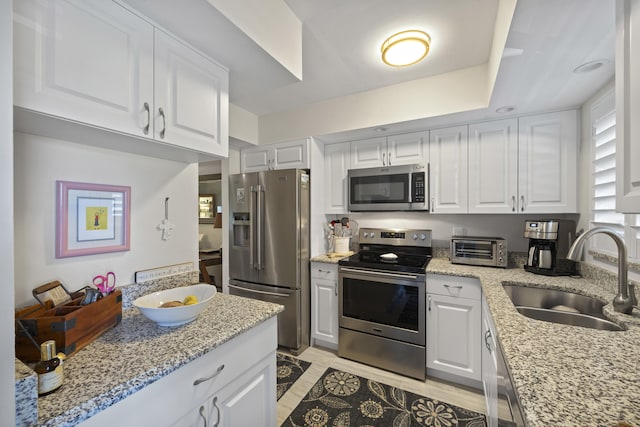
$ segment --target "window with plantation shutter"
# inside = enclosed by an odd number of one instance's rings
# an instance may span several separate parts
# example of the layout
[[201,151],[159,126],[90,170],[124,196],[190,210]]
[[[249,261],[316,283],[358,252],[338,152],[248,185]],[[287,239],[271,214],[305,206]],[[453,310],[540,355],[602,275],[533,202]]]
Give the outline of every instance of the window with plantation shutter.
[[[616,122],[615,99],[614,91],[610,90],[595,102],[591,110],[592,142],[592,181],[591,226],[607,226],[616,230],[625,241],[628,251],[629,258],[637,260],[640,256],[640,215],[623,214],[616,212]],[[609,237],[602,235],[597,235],[589,241],[589,247],[596,251],[615,256],[617,255],[617,249],[614,243]]]
[[593,144],[592,171],[593,175],[592,188],[592,221],[594,225],[603,225],[612,226],[619,229],[620,233],[624,234],[624,215],[615,211],[616,203],[616,122],[615,101],[613,91],[609,91],[592,109],[592,130]]

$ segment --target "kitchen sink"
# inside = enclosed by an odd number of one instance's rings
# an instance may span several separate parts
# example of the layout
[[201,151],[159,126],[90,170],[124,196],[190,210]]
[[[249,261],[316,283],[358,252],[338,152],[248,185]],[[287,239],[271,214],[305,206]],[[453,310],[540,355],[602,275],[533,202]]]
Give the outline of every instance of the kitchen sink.
[[607,303],[603,302],[598,299],[570,292],[553,289],[539,288],[518,285],[506,284],[503,287],[518,311],[525,316],[535,319],[556,323],[585,327],[594,329],[614,331],[621,331],[626,330],[619,325],[608,320],[603,313],[603,308]]

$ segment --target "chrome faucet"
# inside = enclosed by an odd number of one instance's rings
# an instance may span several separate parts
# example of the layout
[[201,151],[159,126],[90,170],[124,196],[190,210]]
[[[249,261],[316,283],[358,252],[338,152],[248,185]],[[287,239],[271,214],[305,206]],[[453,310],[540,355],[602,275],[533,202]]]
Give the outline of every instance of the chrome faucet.
[[618,293],[613,300],[613,306],[615,311],[628,314],[632,312],[633,307],[637,305],[637,300],[635,294],[634,287],[628,284],[627,276],[628,270],[627,249],[624,240],[618,235],[614,229],[607,227],[595,227],[588,230],[576,238],[568,252],[566,258],[577,262],[585,241],[592,236],[599,233],[605,234],[611,237],[616,244],[618,251]]

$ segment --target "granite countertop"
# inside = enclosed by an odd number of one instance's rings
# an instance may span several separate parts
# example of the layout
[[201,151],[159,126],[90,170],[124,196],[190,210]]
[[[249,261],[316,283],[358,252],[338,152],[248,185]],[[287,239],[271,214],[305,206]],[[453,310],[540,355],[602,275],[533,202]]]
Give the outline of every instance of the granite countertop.
[[[447,258],[433,258],[426,272],[479,278],[496,327],[496,331],[526,420],[530,427],[546,427],[552,425],[597,426],[616,426],[617,421],[622,420],[640,426],[640,315],[635,308],[631,316],[613,312],[610,302],[614,295],[599,283],[576,277],[549,277],[526,272],[522,267],[505,269],[451,264]],[[503,282],[567,290],[599,298],[610,303],[603,311],[610,319],[627,327],[627,331],[615,332],[598,330],[534,320],[519,314],[502,287]]]
[[310,259],[311,262],[321,262],[326,263],[337,264],[340,260],[353,254],[355,252],[348,252],[350,253],[343,254],[329,253],[317,255]]
[[66,360],[64,366],[65,379],[62,387],[54,393],[38,398],[38,426],[72,426],[114,404],[159,379],[284,310],[281,305],[218,293],[195,321],[178,327],[161,327],[146,318],[135,308],[123,310],[123,318],[121,323]]

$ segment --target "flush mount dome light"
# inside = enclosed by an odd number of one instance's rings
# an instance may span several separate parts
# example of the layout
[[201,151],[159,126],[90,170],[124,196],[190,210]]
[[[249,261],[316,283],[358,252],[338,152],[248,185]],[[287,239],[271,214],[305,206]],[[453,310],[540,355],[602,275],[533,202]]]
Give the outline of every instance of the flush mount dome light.
[[430,47],[430,36],[425,32],[418,30],[407,30],[395,34],[386,39],[383,43],[381,49],[383,62],[391,66],[400,67],[411,65],[416,63],[423,59],[428,54]]

